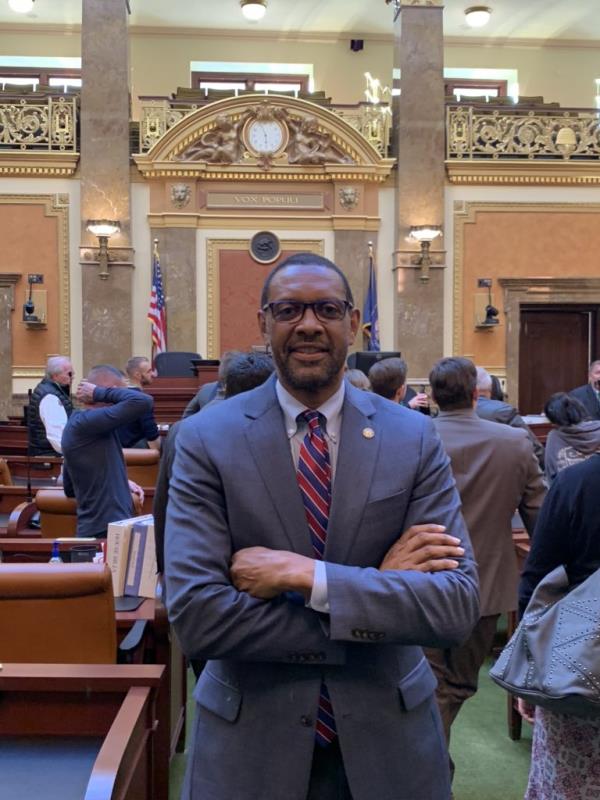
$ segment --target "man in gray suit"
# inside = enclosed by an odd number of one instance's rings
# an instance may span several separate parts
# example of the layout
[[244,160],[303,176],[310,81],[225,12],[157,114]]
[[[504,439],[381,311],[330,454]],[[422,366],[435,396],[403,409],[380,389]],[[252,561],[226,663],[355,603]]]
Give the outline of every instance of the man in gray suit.
[[[272,271],[264,286],[258,323],[272,352],[278,374],[260,387],[214,406],[182,422],[173,470],[166,528],[166,580],[170,619],[187,656],[209,660],[196,686],[195,742],[188,761],[184,798],[195,800],[430,800],[447,800],[450,793],[446,748],[433,693],[436,684],[420,645],[447,647],[466,639],[479,614],[476,571],[449,464],[430,421],[382,398],[355,389],[343,380],[346,355],[360,325],[346,278],[333,263],[315,254],[292,255]],[[430,549],[419,546],[429,536]]]
[[481,617],[467,642],[459,646],[430,649],[426,652],[438,680],[437,696],[448,741],[451,726],[463,703],[476,692],[479,669],[491,648],[500,612],[516,610],[519,573],[512,538],[512,519],[517,508],[531,536],[545,493],[541,472],[525,431],[481,419],[476,412],[477,397],[476,370],[472,362],[463,358],[446,358],[437,362],[429,376],[433,398],[441,410],[434,423],[450,458],[455,479],[462,500],[464,517],[471,536],[479,573],[481,600]]

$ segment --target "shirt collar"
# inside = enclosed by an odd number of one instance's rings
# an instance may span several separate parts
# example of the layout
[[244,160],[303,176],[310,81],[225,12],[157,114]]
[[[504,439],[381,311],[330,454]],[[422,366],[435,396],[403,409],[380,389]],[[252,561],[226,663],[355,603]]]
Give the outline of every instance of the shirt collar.
[[[316,409],[325,419],[326,434],[334,441],[339,438],[341,423],[341,415],[345,394],[345,381],[342,380],[339,388],[328,400]],[[275,388],[278,400],[283,412],[287,436],[291,439],[298,431],[297,417],[306,410],[306,406],[300,402],[283,387],[277,379]]]

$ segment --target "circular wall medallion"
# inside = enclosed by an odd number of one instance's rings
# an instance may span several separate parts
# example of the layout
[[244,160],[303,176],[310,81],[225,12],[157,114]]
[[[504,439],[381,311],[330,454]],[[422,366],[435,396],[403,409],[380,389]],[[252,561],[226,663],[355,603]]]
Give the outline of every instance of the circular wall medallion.
[[250,253],[253,259],[258,262],[264,264],[268,264],[274,262],[279,256],[281,252],[281,247],[279,239],[274,233],[266,231],[262,231],[255,234],[252,238],[250,244]]

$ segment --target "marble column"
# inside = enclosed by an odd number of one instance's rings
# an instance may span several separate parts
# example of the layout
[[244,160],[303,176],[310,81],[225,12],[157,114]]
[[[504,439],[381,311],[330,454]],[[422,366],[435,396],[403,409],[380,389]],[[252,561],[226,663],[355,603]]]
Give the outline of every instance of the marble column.
[[[360,309],[362,315],[364,300],[368,289],[369,277],[369,242],[373,242],[373,252],[377,254],[377,233],[373,231],[351,230],[337,230],[335,234],[334,261],[343,271],[348,278],[356,306]],[[365,349],[362,333],[358,333],[354,346],[349,349],[353,351],[360,351]]]
[[[169,350],[195,352],[197,347],[196,250],[196,228],[174,227],[152,229],[153,240],[157,239],[167,308],[167,341]],[[199,354],[206,358],[206,353]]]
[[[83,325],[83,360],[84,372],[96,363],[111,363],[120,366],[131,356],[132,339],[132,278],[133,254],[130,244],[129,109],[128,39],[126,3],[122,0],[82,0],[82,81],[81,104],[81,242]],[[99,278],[98,255],[98,239],[85,230],[88,219],[106,219],[118,221],[122,227],[120,233],[109,240],[109,278]]]
[[396,247],[394,268],[398,279],[395,300],[395,344],[409,363],[409,379],[419,381],[426,378],[433,363],[443,355],[443,269],[445,258],[443,239],[435,239],[431,245],[431,264],[428,281],[423,281],[421,268],[416,262],[420,253],[419,244],[407,240],[411,226],[428,225],[442,225],[444,220],[445,150],[445,122],[443,76],[443,9],[439,0],[403,0],[395,24],[395,67],[401,70],[401,92],[398,103],[399,114],[394,126],[398,163],[396,189]]
[[6,420],[10,411],[12,403],[12,365],[13,361],[12,352],[12,313],[14,309],[14,286],[20,279],[22,275],[15,273],[0,273],[0,420]]

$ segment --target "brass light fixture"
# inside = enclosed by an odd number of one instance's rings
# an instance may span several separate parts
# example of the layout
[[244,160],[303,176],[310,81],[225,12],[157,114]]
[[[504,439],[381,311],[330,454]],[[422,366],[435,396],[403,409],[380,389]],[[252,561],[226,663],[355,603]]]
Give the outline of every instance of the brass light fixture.
[[109,275],[108,268],[108,239],[115,234],[120,232],[121,228],[120,222],[106,219],[98,219],[96,220],[88,220],[86,224],[86,230],[96,236],[99,242],[98,263],[100,268],[99,277],[105,281]]
[[412,263],[421,267],[421,273],[420,277],[421,281],[425,283],[429,280],[429,269],[432,263],[430,252],[430,246],[432,241],[437,237],[442,235],[442,227],[438,225],[420,225],[418,226],[411,226],[410,231],[409,238],[415,241],[419,242],[421,251],[420,254],[413,257]]
[[240,3],[243,16],[248,20],[252,22],[256,22],[263,18],[266,12],[266,0],[240,0]]

